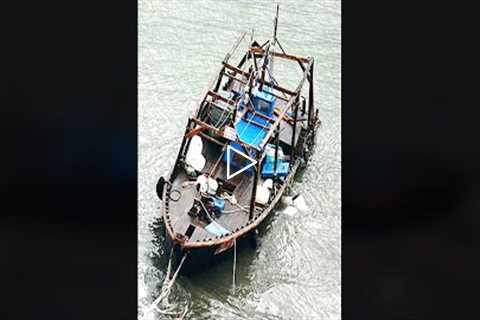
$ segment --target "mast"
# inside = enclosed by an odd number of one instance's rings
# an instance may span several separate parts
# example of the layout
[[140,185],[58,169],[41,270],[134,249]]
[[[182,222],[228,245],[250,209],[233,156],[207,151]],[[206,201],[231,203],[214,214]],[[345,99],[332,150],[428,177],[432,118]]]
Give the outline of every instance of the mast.
[[[274,69],[274,61],[273,56],[274,58],[275,49],[277,42],[277,30],[278,20],[279,10],[279,6],[277,3],[276,8],[276,14],[274,20],[274,28],[272,41],[271,41],[273,46],[272,49],[271,54],[271,58],[270,75],[273,75]],[[269,79],[272,81],[273,83],[273,79]]]
[[274,44],[275,46],[277,39],[276,41],[277,28],[278,20],[279,10],[279,6],[277,3],[276,10],[276,15],[274,19],[274,31],[273,36]]
[[[269,42],[265,50],[264,59],[262,67],[262,72],[260,85],[258,90],[262,91],[265,80],[265,72],[267,68],[269,61],[271,55],[271,62],[270,73],[273,74],[273,61],[274,51],[275,45],[277,41],[276,37],[277,31],[278,18],[279,10],[279,6],[277,3],[276,10],[276,14],[274,20],[274,29],[272,38]],[[270,49],[272,50],[272,54],[270,53]],[[269,80],[273,81],[273,78]]]

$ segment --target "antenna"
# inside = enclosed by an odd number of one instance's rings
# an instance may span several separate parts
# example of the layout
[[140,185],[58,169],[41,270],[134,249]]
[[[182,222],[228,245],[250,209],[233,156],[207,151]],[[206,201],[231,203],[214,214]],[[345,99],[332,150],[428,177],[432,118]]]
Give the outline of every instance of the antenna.
[[274,27],[273,40],[274,46],[277,41],[276,39],[277,31],[278,20],[279,12],[279,5],[277,2],[276,9],[276,14],[274,20]]
[[[262,68],[261,82],[260,83],[259,90],[262,91],[263,89],[263,84],[265,80],[265,73],[267,66],[269,63],[269,57],[271,54],[270,65],[270,69],[269,76],[271,79],[271,74],[273,74],[273,59],[274,55],[271,53],[273,53],[275,49],[275,45],[277,41],[276,38],[278,20],[279,6],[277,2],[276,9],[276,14],[274,20],[274,27],[273,38],[268,44],[265,50],[263,63]],[[272,52],[269,51],[272,50]]]

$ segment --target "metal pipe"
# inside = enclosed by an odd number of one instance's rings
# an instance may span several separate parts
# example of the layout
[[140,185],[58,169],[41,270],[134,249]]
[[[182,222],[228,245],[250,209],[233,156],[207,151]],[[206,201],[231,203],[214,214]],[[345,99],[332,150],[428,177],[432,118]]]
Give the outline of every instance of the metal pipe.
[[300,104],[298,96],[297,97],[295,104],[294,119],[292,130],[293,131],[292,134],[291,151],[290,162],[290,167],[292,167],[295,160],[295,140],[297,123],[298,113],[298,109]]
[[249,216],[249,220],[252,220],[255,207],[256,193],[259,175],[260,173],[260,166],[261,162],[259,158],[259,153],[258,152],[256,157],[258,162],[257,163],[256,169],[254,175],[254,180],[252,189],[252,193],[250,205]]

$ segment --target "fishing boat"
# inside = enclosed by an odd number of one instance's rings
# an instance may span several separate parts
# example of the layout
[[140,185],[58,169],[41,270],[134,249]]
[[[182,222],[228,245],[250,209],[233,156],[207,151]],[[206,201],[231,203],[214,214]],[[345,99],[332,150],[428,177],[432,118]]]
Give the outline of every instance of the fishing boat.
[[[253,31],[249,41],[245,39],[246,33],[242,33],[223,60],[218,71],[187,122],[185,130],[174,165],[168,176],[159,178],[156,188],[157,195],[163,201],[162,214],[168,242],[179,252],[207,252],[212,255],[218,255],[233,248],[242,238],[256,244],[258,228],[272,212],[286,190],[293,182],[294,176],[306,166],[315,144],[315,135],[320,122],[314,102],[314,58],[295,55],[286,52],[277,38],[278,6],[272,38],[261,44],[253,39]],[[274,62],[283,59],[289,61],[293,68],[299,68],[302,76],[296,87],[290,88],[277,81],[273,69]],[[231,58],[243,41],[247,43],[245,51],[238,62],[230,62]]]

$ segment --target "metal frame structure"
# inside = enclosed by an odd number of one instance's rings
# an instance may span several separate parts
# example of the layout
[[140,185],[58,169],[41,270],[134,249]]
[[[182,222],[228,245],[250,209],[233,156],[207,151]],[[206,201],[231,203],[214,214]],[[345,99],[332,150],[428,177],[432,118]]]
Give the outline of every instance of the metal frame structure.
[[[257,163],[254,167],[254,179],[250,203],[249,220],[246,227],[234,232],[217,243],[221,243],[247,232],[261,222],[271,209],[270,206],[260,214],[255,216],[256,205],[255,201],[257,185],[261,171],[262,161],[265,156],[265,147],[271,140],[275,145],[274,175],[277,171],[277,162],[279,145],[280,125],[283,118],[293,125],[293,132],[291,142],[290,165],[290,171],[284,183],[279,190],[274,193],[274,204],[292,177],[299,165],[295,151],[296,132],[297,122],[306,119],[299,120],[299,110],[302,98],[301,114],[307,113],[307,130],[313,130],[317,121],[314,111],[314,89],[313,84],[314,62],[313,57],[302,57],[286,53],[276,36],[278,16],[278,6],[275,21],[273,38],[260,45],[253,38],[253,32],[248,48],[237,66],[228,63],[231,57],[247,34],[243,32],[223,59],[222,64],[199,101],[196,108],[188,120],[186,128],[169,181],[173,182],[178,172],[180,165],[186,155],[192,135],[197,135],[221,146],[223,153],[228,142],[219,141],[225,138],[223,130],[201,120],[201,116],[206,109],[211,107],[222,108],[216,103],[219,101],[233,107],[232,115],[229,125],[234,127],[238,117],[238,111],[239,101],[225,98],[219,92],[223,79],[227,80],[223,88],[230,88],[235,81],[247,86],[250,99],[254,82],[260,89],[265,85],[269,86],[272,90],[271,94],[278,99],[284,100],[285,104],[281,110],[276,110],[276,119],[257,113],[261,117],[268,122],[269,126],[260,126],[268,131],[258,146],[247,144],[237,136],[236,141],[248,155],[250,150],[255,151]],[[265,79],[269,62],[273,63],[274,58],[297,62],[303,73],[300,81],[294,90],[280,86],[270,75],[270,80]],[[309,83],[308,106],[305,105],[305,98],[300,95],[306,79]],[[187,244],[191,248],[212,245],[207,241],[200,244]],[[244,63],[251,61],[251,65],[248,70],[243,70]],[[171,237],[175,239],[175,234],[167,227]],[[291,110],[293,111],[293,118],[286,114]],[[167,203],[166,207],[168,211],[168,197],[164,197]],[[277,45],[281,51],[275,51]],[[209,135],[203,131],[210,131]],[[169,192],[167,187],[165,193]]]

